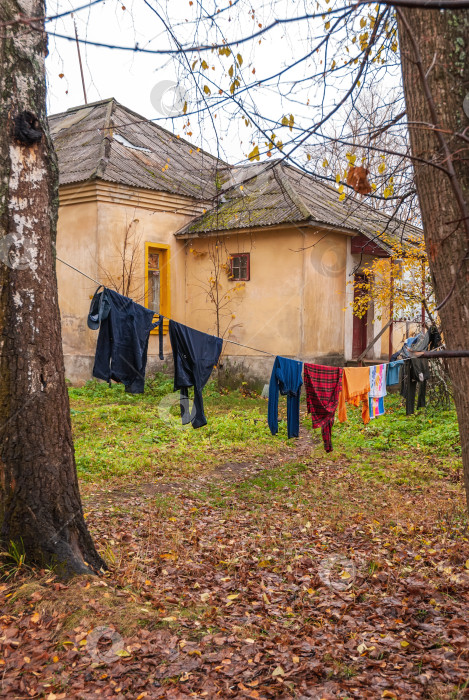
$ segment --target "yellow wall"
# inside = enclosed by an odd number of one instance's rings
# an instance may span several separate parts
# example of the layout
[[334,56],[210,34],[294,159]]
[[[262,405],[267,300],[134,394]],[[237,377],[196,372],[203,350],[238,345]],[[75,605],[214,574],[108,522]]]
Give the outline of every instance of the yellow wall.
[[[59,292],[59,304],[61,313],[63,346],[67,369],[67,357],[77,356],[70,378],[73,381],[80,378],[81,374],[89,371],[89,361],[85,358],[94,352],[96,341],[95,335],[88,329],[86,321],[91,297],[96,287],[95,284],[57,260],[56,266]],[[57,238],[57,257],[70,263],[93,278],[98,279],[98,269],[96,259],[97,219],[97,201],[78,201],[72,205],[60,207],[59,214]]]
[[[220,237],[220,244],[225,260],[229,254],[250,252],[250,279],[240,291],[235,293],[227,309],[237,317],[232,320],[233,332],[228,337],[239,342],[280,355],[313,359],[322,356],[344,356],[344,322],[346,239],[344,235],[313,231],[296,227],[286,227],[280,230],[263,230],[251,233],[232,233]],[[215,243],[215,238],[200,238],[186,241],[187,282],[186,286],[187,306],[192,326],[205,331],[216,332],[215,317],[215,306],[207,301],[207,285],[214,268],[208,252]],[[259,355],[248,349],[229,344],[225,354],[248,356]],[[236,284],[224,273],[221,278],[221,294],[233,289]],[[222,333],[231,317],[230,312],[222,323]]]
[[[170,245],[170,278],[171,316],[185,322],[185,302],[184,279],[185,257],[184,245],[175,239],[173,234],[202,210],[202,205],[187,198],[98,181],[93,183],[61,187],[57,242],[57,256],[73,265],[94,279],[112,287],[122,283],[122,251],[126,229],[131,226],[131,245],[136,244],[135,264],[130,295],[135,301],[145,304],[145,243]],[[91,298],[97,285],[58,261],[57,268],[59,291],[59,302],[62,318],[63,343],[67,377],[75,384],[90,378],[98,333],[87,328],[86,322]],[[158,356],[158,337],[152,333],[149,346],[149,356]],[[169,341],[165,336],[165,352],[169,353]]]
[[[322,229],[294,226],[255,230],[249,233],[232,231],[221,235],[217,250],[215,237],[179,240],[173,235],[203,209],[205,205],[183,197],[99,181],[61,187],[57,245],[57,255],[94,279],[114,288],[122,283],[122,254],[126,230],[131,231],[128,257],[135,248],[133,277],[128,296],[145,305],[146,250],[149,244],[167,246],[170,271],[170,316],[175,320],[205,332],[217,334],[215,307],[208,299],[209,281],[214,271],[209,251],[218,250],[221,263],[228,262],[230,254],[250,253],[250,280],[240,287],[222,270],[220,277],[220,295],[231,294],[221,313],[220,335],[267,352],[306,360],[340,365],[344,364],[345,336],[351,326],[346,295],[347,270],[350,265],[349,244],[347,235]],[[88,329],[86,322],[90,303],[96,284],[57,261],[60,307],[62,316],[63,342],[67,377],[74,383],[86,381],[91,375],[98,332]],[[234,344],[226,344],[224,353],[239,363],[244,363],[256,373],[255,362],[270,370],[273,358]],[[149,345],[149,370],[155,367],[158,355],[158,337],[152,333]],[[388,333],[385,333],[379,345],[384,357],[387,353]],[[170,343],[165,334],[165,355],[170,358]]]
[[347,239],[345,235],[321,231],[317,233],[309,232],[305,235],[304,248],[305,285],[303,298],[304,308],[304,337],[302,347],[303,358],[318,358],[322,356],[344,356],[344,335],[345,305]]

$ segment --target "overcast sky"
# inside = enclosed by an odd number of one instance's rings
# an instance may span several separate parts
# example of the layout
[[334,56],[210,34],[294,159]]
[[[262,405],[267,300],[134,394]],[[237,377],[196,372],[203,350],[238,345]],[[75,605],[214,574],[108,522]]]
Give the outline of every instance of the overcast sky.
[[[88,102],[114,97],[122,104],[149,119],[153,119],[196,144],[233,162],[243,161],[256,144],[262,154],[267,150],[265,138],[251,122],[246,126],[242,107],[231,100],[229,91],[221,107],[213,105],[219,99],[218,88],[228,91],[231,80],[228,71],[235,59],[208,52],[202,55],[196,67],[199,93],[188,68],[196,57],[193,53],[187,57],[144,54],[80,45]],[[276,19],[299,17],[308,12],[333,10],[326,18],[334,21],[336,12],[348,5],[338,1],[321,0],[322,5],[304,0],[274,0],[270,2],[234,0],[230,9],[228,0],[181,1],[145,0],[108,0],[74,14],[80,39],[122,46],[138,46],[148,49],[176,48],[175,38],[182,44],[200,44],[235,40],[258,31]],[[283,140],[287,152],[298,133],[297,125],[308,129],[321,115],[322,109],[335,103],[351,84],[351,73],[338,74],[330,80],[331,88],[324,92],[322,83],[309,78],[337,57],[337,64],[344,51],[326,55],[321,51],[282,75],[280,86],[276,79],[258,88],[255,84],[287,68],[310,51],[325,33],[324,20],[320,18],[284,24],[253,40],[232,49],[242,57],[241,88],[250,83],[255,86],[240,93],[238,99],[263,132],[270,134],[274,123],[291,114],[295,116],[295,129],[275,127],[276,138]],[[50,35],[48,65],[48,112],[55,113],[84,103],[76,43]],[[47,23],[48,31],[74,37],[73,18],[68,17]],[[81,5],[80,0],[55,0],[48,5],[49,16]],[[203,106],[202,97],[211,109],[191,117],[189,127],[186,118],[178,119],[184,103],[188,103],[187,111]],[[381,82],[390,86],[400,81],[397,67],[381,75]],[[222,11],[216,16],[217,28],[207,17],[218,9]],[[205,84],[211,90],[211,95],[199,94]],[[199,67],[203,58],[210,67],[204,71]],[[175,119],[164,119],[168,111],[175,114]],[[357,45],[350,44],[350,50],[358,52]],[[339,37],[343,44],[346,37],[343,32]]]

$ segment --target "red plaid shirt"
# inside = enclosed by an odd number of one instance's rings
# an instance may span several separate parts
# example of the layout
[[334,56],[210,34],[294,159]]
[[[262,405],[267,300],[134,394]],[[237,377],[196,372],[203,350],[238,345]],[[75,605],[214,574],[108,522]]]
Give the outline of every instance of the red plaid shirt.
[[334,420],[334,415],[337,408],[339,396],[342,386],[342,377],[343,371],[341,368],[304,363],[304,384],[306,392],[307,406],[308,413],[310,413],[312,418],[312,427],[315,428],[321,427],[324,445],[326,452],[332,451],[331,433]]

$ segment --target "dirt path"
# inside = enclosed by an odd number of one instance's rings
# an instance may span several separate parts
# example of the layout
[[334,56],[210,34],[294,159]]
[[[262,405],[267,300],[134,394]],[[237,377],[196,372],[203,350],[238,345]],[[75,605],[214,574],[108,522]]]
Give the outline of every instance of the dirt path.
[[267,469],[274,469],[287,462],[299,461],[310,457],[312,448],[311,431],[301,427],[299,438],[295,439],[289,447],[283,449],[275,455],[267,458],[250,461],[224,461],[215,466],[212,470],[194,478],[179,480],[168,481],[163,477],[156,477],[154,481],[135,481],[130,484],[107,491],[88,496],[88,505],[97,506],[102,499],[109,500],[116,498],[151,498],[157,494],[172,495],[192,494],[205,489],[213,482],[236,483],[253,477]]

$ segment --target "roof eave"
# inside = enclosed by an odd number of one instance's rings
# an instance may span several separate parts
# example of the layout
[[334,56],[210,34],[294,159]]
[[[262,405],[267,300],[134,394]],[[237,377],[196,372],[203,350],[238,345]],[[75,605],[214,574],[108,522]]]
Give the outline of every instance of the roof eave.
[[183,240],[198,238],[206,238],[211,236],[230,235],[241,233],[271,231],[288,228],[307,229],[315,229],[319,231],[327,231],[331,233],[336,233],[352,237],[358,235],[359,231],[346,228],[338,227],[325,223],[316,221],[310,219],[300,222],[282,222],[277,224],[253,227],[239,227],[227,229],[216,229],[205,231],[193,231],[187,230],[187,225],[182,229],[174,234],[176,238]]

